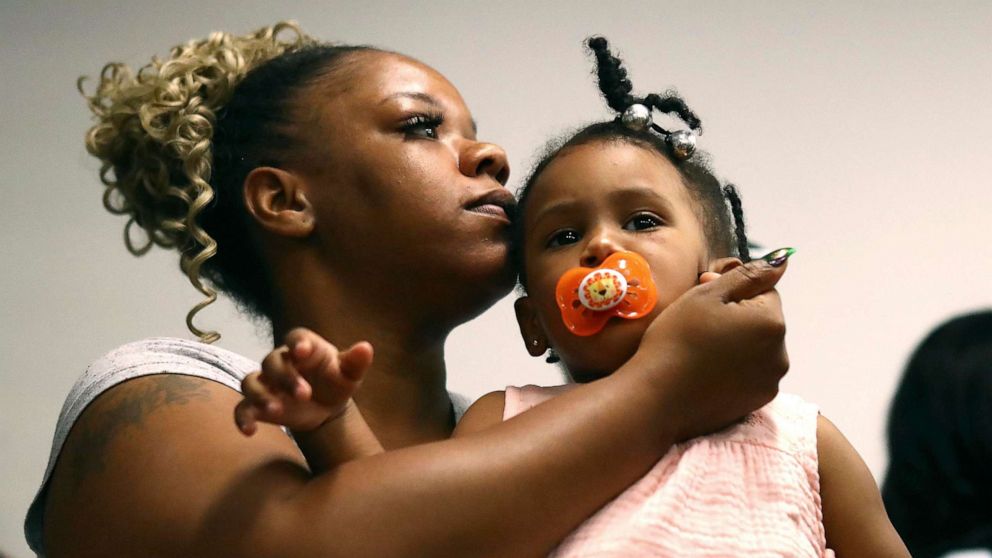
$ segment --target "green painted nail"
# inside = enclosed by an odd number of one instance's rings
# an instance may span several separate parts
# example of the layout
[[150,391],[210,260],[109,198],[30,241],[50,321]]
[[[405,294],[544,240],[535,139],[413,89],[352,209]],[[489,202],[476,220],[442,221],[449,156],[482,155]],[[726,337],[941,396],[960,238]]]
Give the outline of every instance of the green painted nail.
[[774,267],[778,267],[784,264],[789,258],[792,255],[796,252],[796,249],[791,247],[786,247],[775,250],[762,257],[762,259]]

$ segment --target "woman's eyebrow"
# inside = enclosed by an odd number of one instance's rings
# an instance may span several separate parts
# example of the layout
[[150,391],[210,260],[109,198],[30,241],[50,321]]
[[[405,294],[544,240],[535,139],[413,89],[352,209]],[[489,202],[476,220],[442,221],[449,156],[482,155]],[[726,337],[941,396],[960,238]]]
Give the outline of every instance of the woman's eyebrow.
[[419,100],[429,104],[439,109],[442,108],[441,103],[434,97],[427,93],[410,91],[401,91],[389,95],[382,99],[379,104],[383,104],[389,101],[399,98],[409,98]]
[[[380,105],[399,98],[408,98],[418,100],[427,104],[439,111],[443,110],[443,105],[433,96],[424,92],[406,91],[401,91],[389,95],[380,101]],[[478,134],[478,127],[474,117],[471,121],[472,129],[474,133]]]

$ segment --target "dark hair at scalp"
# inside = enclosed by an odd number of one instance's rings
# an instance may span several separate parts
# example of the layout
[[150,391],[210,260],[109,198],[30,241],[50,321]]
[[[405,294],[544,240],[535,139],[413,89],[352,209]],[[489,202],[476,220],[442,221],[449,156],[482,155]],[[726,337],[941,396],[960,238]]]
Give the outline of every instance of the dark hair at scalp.
[[212,147],[214,166],[213,176],[214,200],[199,216],[200,225],[219,244],[216,255],[205,262],[201,272],[217,287],[230,295],[250,312],[271,318],[274,311],[271,280],[251,232],[250,219],[244,206],[242,187],[248,173],[258,166],[281,166],[298,141],[292,132],[293,114],[299,94],[320,77],[334,70],[349,53],[378,50],[367,46],[313,44],[294,51],[289,51],[262,64],[248,73],[235,89],[230,100],[218,115]]
[[917,348],[908,363],[893,401],[888,420],[889,467],[882,489],[884,502],[893,524],[903,538],[913,556],[925,558],[940,556],[952,551],[976,548],[992,549],[992,476],[988,473],[992,459],[992,309],[954,318],[936,328]]
[[[676,157],[664,136],[654,132],[634,130],[620,122],[618,118],[613,120],[591,124],[567,136],[550,142],[518,194],[518,217],[515,222],[515,258],[520,274],[521,284],[526,287],[522,249],[524,215],[528,198],[533,186],[550,163],[569,148],[596,142],[625,142],[658,153],[670,161],[680,174],[686,187],[696,202],[710,248],[718,256],[736,255],[746,262],[750,260],[742,206],[736,188],[730,184],[723,186],[710,169],[704,157],[699,152],[684,160]],[[586,44],[596,57],[596,71],[599,87],[610,108],[619,113],[638,102],[663,113],[673,114],[697,133],[701,132],[701,120],[675,92],[636,97],[631,94],[633,88],[621,60],[612,54],[604,37],[591,37]]]

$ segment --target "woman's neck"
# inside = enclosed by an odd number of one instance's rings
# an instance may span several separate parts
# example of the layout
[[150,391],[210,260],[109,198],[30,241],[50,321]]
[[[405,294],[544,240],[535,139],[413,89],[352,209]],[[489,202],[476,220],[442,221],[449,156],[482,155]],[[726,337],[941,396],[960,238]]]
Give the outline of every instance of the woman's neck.
[[[325,338],[341,351],[360,341],[368,341],[374,346],[374,362],[354,398],[363,415],[386,449],[390,449],[448,438],[454,425],[450,398],[446,390],[446,372],[444,358],[445,332],[425,332],[427,328],[415,327],[416,320],[397,314],[396,310],[369,305],[357,297],[353,298],[323,294],[305,299],[293,297],[283,302],[280,314],[273,322],[273,337],[279,345],[290,329],[297,327],[306,327]],[[334,293],[342,291],[325,284],[316,285],[314,278],[296,277],[292,293]]]

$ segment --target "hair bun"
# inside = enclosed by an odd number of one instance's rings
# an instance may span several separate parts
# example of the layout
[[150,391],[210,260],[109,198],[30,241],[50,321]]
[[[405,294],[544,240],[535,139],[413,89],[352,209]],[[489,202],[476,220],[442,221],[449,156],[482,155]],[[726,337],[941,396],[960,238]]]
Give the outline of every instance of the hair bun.
[[[214,197],[210,182],[212,168],[211,142],[217,113],[229,100],[235,88],[251,69],[287,51],[315,42],[293,22],[281,22],[245,35],[216,32],[205,39],[191,41],[173,48],[166,59],[155,58],[135,72],[123,63],[110,63],[103,68],[92,95],[83,90],[84,77],[77,84],[97,122],[87,133],[85,141],[87,151],[101,161],[100,176],[105,186],[103,203],[111,213],[130,216],[124,231],[126,247],[135,255],[142,255],[154,245],[179,248],[182,267],[198,290],[209,298],[190,314],[217,298],[215,292],[199,279],[199,267],[216,252],[216,243],[196,223],[197,216]],[[144,230],[146,239],[136,243],[132,236],[134,223]],[[208,341],[210,336],[190,327]]]

